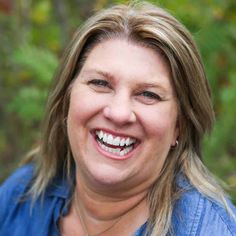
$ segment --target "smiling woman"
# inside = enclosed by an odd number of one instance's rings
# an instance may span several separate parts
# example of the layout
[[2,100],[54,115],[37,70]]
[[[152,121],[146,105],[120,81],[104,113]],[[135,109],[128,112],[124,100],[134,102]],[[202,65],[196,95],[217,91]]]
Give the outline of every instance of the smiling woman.
[[[105,40],[94,47],[89,54],[80,72],[73,83],[71,91],[67,123],[69,141],[78,171],[77,184],[84,178],[91,181],[90,185],[96,181],[100,184],[107,183],[113,184],[109,189],[113,194],[115,189],[122,193],[125,189],[130,189],[133,194],[144,193],[158,177],[171,146],[174,146],[178,136],[177,113],[177,106],[170,80],[169,68],[162,55],[149,48],[138,45],[124,38]],[[122,146],[113,145],[113,140],[122,140]],[[103,139],[98,139],[97,132],[103,135]],[[84,172],[86,176],[81,176]],[[125,195],[129,195],[127,190]],[[134,188],[137,192],[133,193]]]
[[231,236],[236,235],[235,208],[225,196],[223,191],[201,162],[201,142],[204,134],[212,129],[214,117],[210,96],[210,92],[199,53],[189,32],[174,18],[165,11],[150,4],[118,5],[102,11],[93,16],[77,32],[68,48],[55,79],[55,83],[49,98],[41,144],[27,159],[24,166],[15,172],[0,188],[0,234],[17,236],[26,235],[65,235],[106,236],[110,235],[133,236],[149,235],[154,236],[174,235],[178,236],[197,235]]

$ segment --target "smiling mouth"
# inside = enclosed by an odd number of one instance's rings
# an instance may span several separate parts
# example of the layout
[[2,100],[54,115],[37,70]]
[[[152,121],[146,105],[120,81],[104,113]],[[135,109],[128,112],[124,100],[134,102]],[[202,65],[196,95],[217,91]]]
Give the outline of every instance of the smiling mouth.
[[97,142],[101,148],[102,149],[105,151],[118,156],[122,157],[126,155],[132,151],[138,143],[137,140],[131,137],[125,137],[115,136],[109,133],[107,133],[101,130],[97,130],[96,132],[95,130],[96,140]]

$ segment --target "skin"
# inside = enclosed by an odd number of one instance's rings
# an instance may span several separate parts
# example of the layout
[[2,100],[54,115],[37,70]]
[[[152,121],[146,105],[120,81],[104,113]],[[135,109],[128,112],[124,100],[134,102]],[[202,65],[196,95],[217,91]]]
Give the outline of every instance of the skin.
[[[146,201],[146,196],[150,187],[158,177],[168,153],[178,137],[177,116],[177,107],[173,89],[171,84],[169,67],[163,57],[157,52],[152,49],[135,44],[124,39],[111,39],[95,46],[89,54],[78,76],[72,86],[70,103],[68,115],[68,135],[77,170],[77,184],[75,190],[79,197],[79,208],[88,232],[94,234],[107,228],[122,215],[119,221],[111,230],[101,235],[116,235],[131,235],[148,217],[148,205]],[[113,154],[103,151],[96,142],[94,130],[102,130],[117,136],[133,137],[138,141],[133,151],[126,155],[122,159]],[[75,210],[75,201],[73,201],[70,213],[60,222],[64,232],[82,236],[83,231],[79,217]],[[132,220],[132,225],[127,227],[126,221]],[[75,222],[77,227],[73,226]]]

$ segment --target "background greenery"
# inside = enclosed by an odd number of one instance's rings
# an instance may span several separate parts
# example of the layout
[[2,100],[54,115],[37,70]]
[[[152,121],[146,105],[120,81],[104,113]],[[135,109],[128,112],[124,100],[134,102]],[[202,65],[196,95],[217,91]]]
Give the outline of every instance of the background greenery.
[[[45,102],[49,85],[55,69],[64,47],[71,37],[76,28],[90,15],[95,11],[116,2],[126,2],[128,1],[94,0],[0,0],[0,182],[15,169],[24,155],[37,141],[40,131],[40,122],[44,112]],[[204,162],[214,174],[225,181],[230,187],[230,193],[236,203],[236,141],[235,137],[236,129],[235,121],[236,115],[236,14],[236,2],[232,0],[161,0],[151,1],[167,9],[181,21],[182,21],[193,34],[200,48],[212,88],[214,105],[217,118],[215,129],[210,137],[206,138],[204,145]]]

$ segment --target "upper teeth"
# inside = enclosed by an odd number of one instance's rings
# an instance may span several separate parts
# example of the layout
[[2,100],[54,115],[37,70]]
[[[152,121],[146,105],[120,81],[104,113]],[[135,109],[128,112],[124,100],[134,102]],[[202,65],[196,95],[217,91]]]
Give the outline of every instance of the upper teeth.
[[130,137],[126,138],[117,136],[114,136],[110,134],[106,133],[105,132],[100,130],[101,131],[96,131],[96,134],[99,138],[101,140],[105,143],[107,143],[114,146],[124,146],[124,145],[128,146],[136,142],[136,140],[135,139]]

